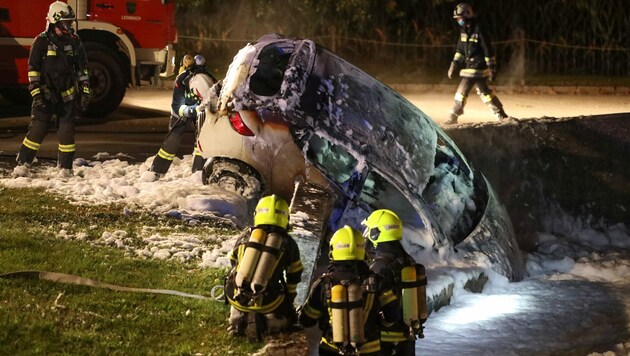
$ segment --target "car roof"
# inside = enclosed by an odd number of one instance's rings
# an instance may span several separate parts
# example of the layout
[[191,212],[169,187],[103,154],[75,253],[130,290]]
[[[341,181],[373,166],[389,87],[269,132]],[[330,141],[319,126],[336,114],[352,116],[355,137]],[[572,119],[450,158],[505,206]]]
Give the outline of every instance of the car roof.
[[[249,44],[238,53],[228,70],[221,95],[221,104],[234,110],[262,110],[281,111],[288,125],[295,125],[313,130],[319,135],[325,136],[344,146],[364,159],[366,163],[385,174],[401,188],[420,194],[427,183],[432,173],[439,128],[428,116],[387,85],[377,80],[313,41],[299,38],[289,38],[276,34],[262,36],[257,42]],[[259,95],[251,90],[251,80],[259,68],[258,56],[263,49],[271,46],[294,49],[286,66],[284,79],[278,92],[273,95]]]

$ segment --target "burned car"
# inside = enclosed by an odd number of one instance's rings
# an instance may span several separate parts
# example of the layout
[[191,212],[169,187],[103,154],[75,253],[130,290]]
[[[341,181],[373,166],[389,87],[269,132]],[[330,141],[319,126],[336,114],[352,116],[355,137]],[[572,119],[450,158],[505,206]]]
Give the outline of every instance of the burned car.
[[484,253],[497,271],[512,280],[519,280],[523,273],[522,261],[509,218],[486,179],[472,167],[450,138],[424,113],[392,89],[311,40],[270,34],[241,49],[229,67],[216,106],[200,124],[198,147],[203,156],[209,158],[203,173],[203,181],[239,191],[245,196],[254,199],[264,193],[277,193],[291,201],[296,182],[306,181],[333,195],[335,200],[327,220],[329,232],[346,223],[355,225],[375,209],[386,208],[395,211],[405,223],[404,247],[414,256],[425,250],[441,255],[457,244],[460,250]]

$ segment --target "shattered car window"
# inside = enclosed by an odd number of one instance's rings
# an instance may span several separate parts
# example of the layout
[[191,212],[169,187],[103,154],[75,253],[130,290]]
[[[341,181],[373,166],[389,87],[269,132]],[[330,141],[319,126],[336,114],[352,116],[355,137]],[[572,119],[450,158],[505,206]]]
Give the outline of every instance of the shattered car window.
[[348,182],[355,172],[358,161],[341,146],[337,145],[326,139],[315,134],[309,136],[308,143],[305,145],[307,158],[323,169],[325,174],[337,183],[342,184]]
[[258,63],[256,71],[252,76],[250,80],[250,87],[253,93],[262,96],[271,96],[276,94],[280,91],[284,76],[285,71],[294,48],[293,46],[286,43],[273,43],[263,48],[257,57]]

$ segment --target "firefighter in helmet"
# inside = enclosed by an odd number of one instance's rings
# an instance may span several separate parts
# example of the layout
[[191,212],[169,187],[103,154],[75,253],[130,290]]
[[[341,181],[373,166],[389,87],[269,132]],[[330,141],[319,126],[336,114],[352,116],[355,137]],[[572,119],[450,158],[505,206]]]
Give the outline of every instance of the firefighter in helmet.
[[402,318],[391,326],[384,325],[381,329],[381,346],[383,355],[415,355],[415,337],[423,337],[422,326],[427,317],[426,300],[426,277],[424,266],[417,264],[414,260],[404,249],[401,243],[402,237],[402,223],[400,219],[392,210],[380,209],[371,213],[362,223],[365,227],[364,236],[374,246],[375,254],[370,266],[371,270],[386,280],[393,281],[393,290],[395,294],[401,301]]
[[60,175],[67,176],[72,175],[72,166],[75,153],[74,122],[80,111],[85,111],[89,102],[90,90],[86,53],[82,42],[73,29],[75,14],[69,5],[60,1],[55,1],[49,7],[46,30],[36,37],[31,48],[28,61],[28,69],[29,89],[32,99],[31,123],[17,155],[17,165],[14,170],[15,177],[29,175],[29,169],[52,123],[56,121],[58,140],[58,160],[57,165],[60,169]]
[[254,226],[246,231],[239,239],[235,247],[229,254],[232,268],[226,279],[225,292],[228,301],[231,306],[228,333],[233,336],[244,336],[248,322],[247,317],[248,313],[255,313],[258,339],[262,338],[263,334],[272,334],[291,327],[298,321],[294,305],[297,286],[301,279],[303,268],[297,243],[288,233],[289,223],[289,208],[287,202],[278,195],[270,195],[260,199],[255,209],[254,218]]
[[[166,174],[176,155],[186,130],[197,131],[197,117],[205,114],[206,105],[202,101],[201,93],[190,86],[192,80],[201,80],[211,86],[217,83],[216,78],[208,72],[205,66],[206,62],[205,58],[199,54],[193,56],[187,53],[182,59],[179,73],[175,80],[174,85],[171,106],[171,113],[169,125],[169,131],[153,161],[147,180],[154,180]],[[201,171],[206,161],[197,149],[195,139],[195,146],[193,150],[193,157],[192,172]]]
[[[360,232],[348,226],[344,226],[333,234],[329,244],[331,260],[327,271],[313,283],[308,297],[300,312],[299,320],[309,335],[313,334],[310,329],[318,327],[324,335],[319,340],[319,355],[352,355],[356,354],[367,355],[381,355],[379,328],[380,323],[391,325],[399,320],[400,314],[399,301],[392,290],[390,282],[370,271],[365,259],[365,240]],[[309,340],[309,351],[312,355],[313,340]]]
[[496,77],[496,63],[495,54],[489,37],[476,21],[476,17],[470,4],[460,3],[455,8],[453,16],[460,28],[460,34],[457,44],[455,54],[447,74],[450,80],[458,71],[461,81],[455,95],[454,105],[445,124],[456,124],[459,116],[463,114],[467,98],[472,88],[476,86],[478,94],[483,102],[488,106],[499,121],[508,118],[499,99],[488,86],[488,80],[494,81]]

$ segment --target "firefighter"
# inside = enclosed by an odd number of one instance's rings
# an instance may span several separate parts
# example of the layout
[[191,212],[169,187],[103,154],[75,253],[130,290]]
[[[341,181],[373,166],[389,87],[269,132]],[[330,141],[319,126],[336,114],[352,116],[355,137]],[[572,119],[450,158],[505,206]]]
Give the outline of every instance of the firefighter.
[[289,223],[289,207],[284,199],[276,195],[270,195],[260,199],[255,209],[254,218],[254,226],[246,231],[239,239],[235,247],[229,255],[232,268],[226,279],[225,286],[226,299],[231,306],[229,321],[228,333],[233,336],[244,336],[248,322],[247,318],[249,313],[255,313],[258,340],[262,339],[263,333],[271,334],[291,328],[298,321],[294,305],[297,286],[301,279],[303,268],[297,243],[288,233]]
[[[188,130],[196,130],[197,126],[197,116],[205,114],[205,105],[203,105],[199,92],[191,88],[190,83],[193,77],[201,75],[206,77],[206,81],[216,84],[217,82],[216,78],[206,70],[205,64],[206,60],[202,55],[198,54],[194,56],[188,54],[183,57],[180,68],[180,72],[176,78],[174,84],[171,108],[171,113],[169,125],[169,131],[162,145],[154,159],[150,171],[154,174],[147,180],[154,180],[166,174],[172,162],[176,155],[184,134]],[[205,161],[198,150],[195,139],[195,146],[193,152],[193,156],[192,173],[203,169]]]
[[[329,243],[331,261],[326,272],[313,283],[308,297],[300,312],[299,321],[305,328],[307,335],[313,335],[312,329],[319,328],[323,337],[319,338],[319,355],[381,355],[379,323],[390,325],[398,321],[400,314],[399,301],[392,290],[390,282],[370,271],[365,259],[365,240],[360,232],[348,226],[344,226],[333,234]],[[309,337],[309,354],[313,354],[313,342],[315,338]]]
[[69,5],[60,1],[51,3],[47,16],[47,29],[35,38],[29,54],[28,67],[29,88],[32,98],[31,123],[17,155],[17,165],[13,172],[15,176],[29,176],[29,169],[55,117],[58,137],[58,166],[60,176],[72,176],[72,166],[75,153],[74,122],[80,111],[85,111],[89,102],[90,90],[86,53],[82,42],[73,29],[74,13]]
[[492,81],[496,80],[496,65],[495,54],[489,36],[481,28],[476,19],[471,5],[464,3],[460,3],[455,8],[453,16],[460,28],[460,36],[457,43],[455,54],[448,71],[448,78],[452,79],[458,70],[461,78],[455,97],[454,105],[451,110],[449,119],[444,123],[448,125],[456,124],[459,116],[463,114],[467,98],[472,88],[476,85],[477,93],[481,99],[492,111],[499,121],[508,118],[499,99],[488,86],[488,80]]
[[[402,222],[392,210],[380,209],[371,213],[362,223],[365,227],[364,237],[374,245],[375,255],[370,266],[371,270],[383,278],[392,281],[394,294],[401,300],[401,309],[403,317],[396,323],[390,326],[382,326],[381,331],[381,347],[384,355],[415,355],[415,337],[423,337],[422,324],[426,319],[426,275],[424,271],[424,266],[418,266],[414,260],[404,249],[400,242],[402,238]],[[410,299],[408,295],[403,296],[403,286],[415,289],[414,297]],[[403,268],[405,273],[410,269],[413,281],[402,280],[404,276]],[[409,314],[415,312],[414,316]]]

